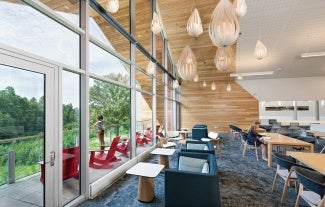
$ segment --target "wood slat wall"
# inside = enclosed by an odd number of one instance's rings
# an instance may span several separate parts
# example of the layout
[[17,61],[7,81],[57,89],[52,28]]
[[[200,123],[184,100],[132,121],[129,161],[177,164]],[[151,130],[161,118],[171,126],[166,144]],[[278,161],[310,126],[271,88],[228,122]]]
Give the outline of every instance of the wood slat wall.
[[248,127],[251,122],[259,119],[259,108],[258,101],[243,88],[235,82],[231,81],[232,90],[229,92],[226,91],[227,82],[216,82],[217,90],[213,91],[211,89],[211,82],[207,82],[207,87],[202,87],[202,82],[195,83],[191,82],[183,82],[181,90],[181,128],[187,128],[191,129],[196,124],[206,124],[209,131],[220,132],[230,132],[229,126],[230,124],[244,126]]

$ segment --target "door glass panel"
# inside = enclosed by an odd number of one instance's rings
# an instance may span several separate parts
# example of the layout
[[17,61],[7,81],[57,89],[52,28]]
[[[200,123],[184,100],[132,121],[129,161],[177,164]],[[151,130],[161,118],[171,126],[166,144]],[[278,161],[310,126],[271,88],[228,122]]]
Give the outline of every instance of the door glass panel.
[[80,138],[80,127],[79,123],[80,117],[80,95],[79,90],[80,82],[79,75],[77,74],[66,71],[63,71],[62,80],[63,84],[62,89],[63,98],[62,96],[63,106],[63,127],[62,166],[62,203],[66,203],[70,201],[80,195],[80,184],[79,180],[80,172],[79,174],[80,152],[79,142]]
[[3,65],[0,65],[0,159],[0,181],[1,201],[10,202],[11,206],[43,206],[43,189],[44,175],[41,171],[42,162],[44,157],[44,138],[45,130],[44,91],[45,75]]

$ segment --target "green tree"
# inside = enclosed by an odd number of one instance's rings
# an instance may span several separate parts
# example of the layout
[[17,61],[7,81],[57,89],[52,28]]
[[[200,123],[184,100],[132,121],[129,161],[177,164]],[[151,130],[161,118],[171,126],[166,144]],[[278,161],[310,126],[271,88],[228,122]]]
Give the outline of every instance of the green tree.
[[[94,80],[94,85],[90,89],[90,116],[92,124],[96,121],[96,117],[100,114],[104,116],[104,121],[105,125],[116,125],[129,124],[130,120],[130,89],[122,87],[115,84],[105,82],[98,80]],[[121,82],[127,84],[127,77],[120,74],[116,75],[111,73],[108,77],[110,79]]]
[[19,127],[23,129],[21,133],[24,135],[33,135],[38,133],[43,130],[44,126],[44,106],[43,102],[39,101],[39,103],[34,97],[29,100],[25,97],[21,97],[16,94],[14,87],[9,86],[0,92],[0,127],[3,127],[5,134],[0,132],[0,138],[8,138],[17,136],[16,128]]

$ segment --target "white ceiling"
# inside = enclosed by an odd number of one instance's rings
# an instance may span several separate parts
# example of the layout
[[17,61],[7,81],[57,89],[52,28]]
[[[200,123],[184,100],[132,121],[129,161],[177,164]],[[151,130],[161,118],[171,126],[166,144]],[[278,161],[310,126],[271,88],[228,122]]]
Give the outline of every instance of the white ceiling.
[[[324,89],[325,79],[325,57],[301,58],[300,53],[325,51],[325,0],[246,0],[248,10],[246,15],[240,19],[240,25],[241,35],[237,42],[236,72],[239,73],[265,71],[274,71],[274,75],[244,77],[244,81],[236,81],[240,84],[259,100],[305,100],[318,100],[325,99],[325,95],[324,91],[315,90],[315,85],[320,89]],[[261,60],[257,60],[253,54],[256,42],[259,38],[267,48],[268,52],[266,57]],[[308,89],[306,94],[291,94],[302,85]],[[263,84],[263,79],[272,79],[272,85],[277,87],[277,92],[268,84]],[[317,79],[311,78],[304,80],[305,77],[317,77]]]
[[[300,57],[301,53],[308,52],[312,52],[325,51],[325,0],[246,0],[248,11],[246,15],[240,19],[240,28],[242,33],[237,42],[237,59],[236,72],[274,71],[275,75],[266,78],[287,78],[298,77],[325,76],[325,57],[303,58]],[[261,60],[257,60],[253,55],[256,42],[259,38],[267,48],[268,52],[266,57]]]

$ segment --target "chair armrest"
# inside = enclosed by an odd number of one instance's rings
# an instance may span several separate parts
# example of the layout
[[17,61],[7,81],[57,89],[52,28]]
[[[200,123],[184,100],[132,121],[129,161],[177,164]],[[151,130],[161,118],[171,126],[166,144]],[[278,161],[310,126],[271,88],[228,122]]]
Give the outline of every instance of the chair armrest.
[[220,197],[220,193],[218,175],[216,172],[207,174],[193,172],[181,171],[174,169],[165,169],[165,206],[221,206]]

